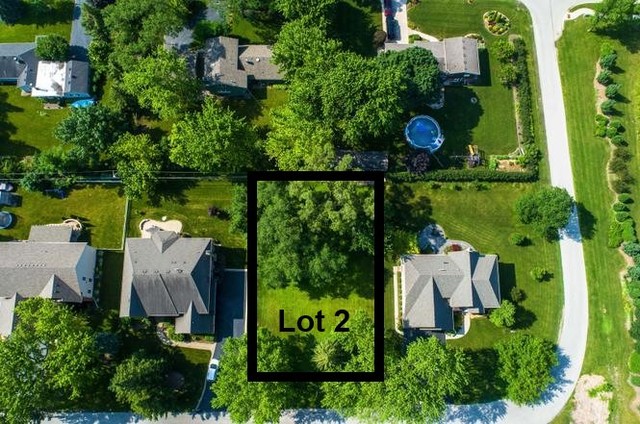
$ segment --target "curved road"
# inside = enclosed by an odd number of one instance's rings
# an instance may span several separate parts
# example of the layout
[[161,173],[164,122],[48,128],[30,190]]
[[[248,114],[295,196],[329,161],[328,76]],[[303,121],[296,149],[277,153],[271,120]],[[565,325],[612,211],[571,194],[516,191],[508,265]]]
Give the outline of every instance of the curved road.
[[[558,339],[560,365],[553,370],[557,381],[542,397],[538,404],[531,406],[519,406],[507,401],[460,406],[450,406],[445,417],[445,422],[476,423],[548,423],[559,413],[570,398],[580,374],[586,347],[588,324],[588,297],[584,258],[577,215],[574,210],[569,224],[561,233],[560,245],[564,286],[564,306]],[[583,2],[582,0],[521,0],[529,10],[531,15],[536,46],[536,54],[539,74],[552,185],[564,188],[573,196],[575,195],[567,134],[565,113],[555,40],[560,37],[568,9]],[[141,424],[147,422],[129,414],[88,413],[59,415],[48,422],[96,423],[106,421],[113,423],[137,422]],[[293,422],[301,420],[308,422],[344,422],[338,415],[328,411],[311,411],[300,410],[287,412],[281,422]],[[203,422],[208,421],[229,422],[225,413],[213,413],[200,414],[179,414],[161,419],[167,423]]]

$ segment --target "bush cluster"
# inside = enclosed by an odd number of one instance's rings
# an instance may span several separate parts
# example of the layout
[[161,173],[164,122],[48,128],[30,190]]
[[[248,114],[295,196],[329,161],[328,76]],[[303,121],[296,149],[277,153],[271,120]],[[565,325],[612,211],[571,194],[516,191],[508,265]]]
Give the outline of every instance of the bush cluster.
[[[631,297],[634,307],[634,317],[629,331],[632,338],[636,341],[635,348],[635,355],[631,356],[637,358],[637,354],[640,353],[640,245],[636,240],[624,243],[623,250],[625,253],[633,258],[634,265],[628,268],[625,278],[627,293]],[[637,368],[639,365],[630,363],[630,366]],[[624,222],[633,222],[632,220]],[[634,368],[633,372],[637,372]]]
[[518,105],[517,112],[519,116],[523,137],[522,141],[524,148],[523,163],[528,169],[537,170],[537,165],[541,158],[541,154],[535,144],[533,121],[533,103],[527,61],[527,52],[524,40],[518,38],[513,41],[515,52],[515,63],[519,78],[516,88],[518,96]]
[[448,182],[471,182],[475,181],[482,182],[534,182],[538,180],[538,175],[537,171],[516,172],[508,172],[485,169],[476,168],[472,169],[445,169],[435,170],[420,174],[407,172],[397,172],[387,174],[387,178],[392,181],[401,182],[431,181]]

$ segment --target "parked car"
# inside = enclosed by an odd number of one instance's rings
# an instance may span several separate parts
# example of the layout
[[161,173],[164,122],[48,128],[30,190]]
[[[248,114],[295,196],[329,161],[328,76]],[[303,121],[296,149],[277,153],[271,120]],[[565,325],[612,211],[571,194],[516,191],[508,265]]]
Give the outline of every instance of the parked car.
[[385,8],[384,11],[384,16],[389,17],[393,15],[393,10],[390,8]]
[[395,40],[397,37],[396,24],[396,20],[391,16],[387,16],[386,20],[387,26],[387,36],[389,41]]
[[0,191],[0,205],[9,206],[20,206],[21,202],[21,197],[17,195],[10,193],[7,191]]
[[219,360],[215,358],[212,358],[209,364],[208,370],[207,373],[207,381],[211,382],[215,381],[219,367]]
[[14,190],[14,186],[11,183],[7,182],[0,182],[0,191],[6,191],[10,192]]

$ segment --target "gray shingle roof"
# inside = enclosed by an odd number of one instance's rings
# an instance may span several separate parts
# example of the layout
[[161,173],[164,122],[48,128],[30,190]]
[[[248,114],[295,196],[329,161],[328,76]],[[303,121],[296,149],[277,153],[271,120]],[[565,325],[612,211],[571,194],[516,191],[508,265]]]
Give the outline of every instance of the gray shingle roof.
[[452,308],[467,309],[465,308],[478,309],[482,314],[486,308],[497,308],[500,304],[500,293],[497,255],[482,255],[477,252],[461,251],[442,255],[413,255],[404,257],[402,261],[403,285],[403,320],[406,327],[436,329],[446,331],[453,330]]
[[127,238],[125,245],[120,313],[121,316],[137,316],[176,317],[176,332],[211,332],[213,328],[214,307],[213,302],[214,296],[212,278],[213,268],[212,255],[213,247],[212,240],[207,238],[181,238],[176,233],[168,231],[158,231],[149,238]]
[[67,77],[65,82],[64,93],[89,93],[89,63],[85,61],[75,60],[67,61]]
[[73,230],[71,226],[65,225],[35,225],[31,227],[28,240],[32,242],[69,242],[72,240]]
[[15,325],[15,307],[22,298],[19,294],[14,294],[13,296],[7,297],[0,297],[0,337],[7,337],[12,331]]
[[81,261],[93,259],[91,263],[95,263],[95,250],[86,243],[69,243],[47,242],[17,241],[19,242],[0,242],[0,297],[12,296],[16,292],[25,298],[38,296],[55,299],[59,299],[66,302],[82,302],[84,297],[89,297],[88,293],[82,293],[81,286],[81,278],[93,278],[93,267],[90,275],[81,275],[78,266]]
[[29,64],[23,59],[23,56],[33,56],[33,51],[35,48],[35,43],[0,43],[0,80],[9,80],[18,79],[21,74]]
[[440,71],[447,74],[464,74],[481,75],[478,48],[478,43],[476,39],[464,37],[454,37],[452,38],[445,38],[444,40],[435,42],[429,41],[417,41],[412,44],[385,43],[385,51],[400,51],[415,47],[419,47],[427,49],[431,51],[438,62]]
[[267,45],[245,45],[239,47],[239,55],[240,65],[247,73],[247,75],[257,81],[282,81],[282,76],[280,75],[278,66],[271,61],[272,54],[271,47]]

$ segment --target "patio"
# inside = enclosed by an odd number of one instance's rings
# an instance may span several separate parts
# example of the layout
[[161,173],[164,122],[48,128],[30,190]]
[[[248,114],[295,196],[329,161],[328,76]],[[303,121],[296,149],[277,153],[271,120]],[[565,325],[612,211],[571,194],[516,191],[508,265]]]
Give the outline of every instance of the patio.
[[141,234],[141,238],[150,238],[155,232],[162,231],[172,231],[178,234],[181,234],[183,225],[181,221],[177,220],[166,220],[166,217],[163,217],[161,221],[150,219],[144,219],[140,222],[139,227]]

